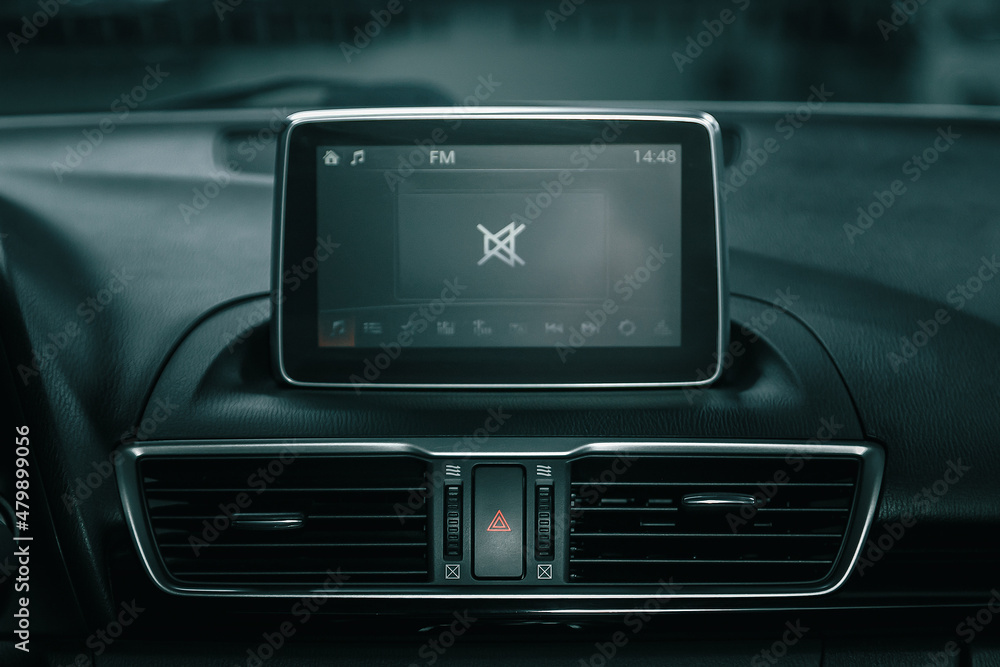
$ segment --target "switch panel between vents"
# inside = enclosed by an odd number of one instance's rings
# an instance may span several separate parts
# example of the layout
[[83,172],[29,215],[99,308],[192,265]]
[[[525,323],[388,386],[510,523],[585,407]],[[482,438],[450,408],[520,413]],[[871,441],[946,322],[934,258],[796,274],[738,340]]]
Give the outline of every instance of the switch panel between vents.
[[524,470],[522,466],[499,465],[479,465],[474,468],[473,537],[473,560],[474,576],[478,579],[506,579],[521,580],[524,575],[525,520],[524,515]]

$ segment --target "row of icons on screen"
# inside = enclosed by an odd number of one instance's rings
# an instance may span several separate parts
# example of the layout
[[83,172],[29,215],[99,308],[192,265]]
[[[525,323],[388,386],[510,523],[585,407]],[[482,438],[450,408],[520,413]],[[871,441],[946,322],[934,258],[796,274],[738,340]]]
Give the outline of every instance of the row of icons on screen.
[[[323,156],[323,163],[327,166],[337,166],[341,161],[341,156],[333,150],[326,150]],[[353,152],[350,166],[356,166],[356,165],[365,163],[365,150],[361,149]]]
[[[529,324],[521,322],[509,322],[506,327],[500,327],[482,318],[464,323],[465,331],[477,337],[485,337],[505,332],[511,335],[526,335],[529,331]],[[347,320],[333,320],[328,335],[332,339],[350,334],[354,324]],[[562,322],[543,322],[541,329],[546,335],[561,335],[571,331],[572,326]],[[623,319],[613,324],[620,335],[626,337],[632,336],[641,329],[632,319]],[[441,320],[436,322],[436,334],[442,336],[454,336],[459,332],[458,322]],[[384,335],[386,327],[379,321],[366,321],[361,323],[361,333],[368,335]],[[576,327],[580,333],[588,337],[598,333],[602,328],[592,321],[583,321]],[[652,327],[652,334],[659,336],[669,336],[674,333],[665,320],[661,320]],[[413,324],[404,324],[401,328],[403,332],[415,333]]]

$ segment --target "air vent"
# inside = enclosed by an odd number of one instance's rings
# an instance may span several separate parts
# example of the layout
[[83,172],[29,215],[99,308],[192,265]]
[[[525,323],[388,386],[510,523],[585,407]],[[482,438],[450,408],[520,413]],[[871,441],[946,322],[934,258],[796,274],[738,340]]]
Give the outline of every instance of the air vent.
[[330,581],[330,573],[339,571],[343,585],[424,582],[428,579],[428,540],[424,485],[427,465],[419,459],[403,456],[359,457],[316,457],[287,455],[283,457],[152,457],[141,460],[143,497],[155,544],[167,573],[181,586],[321,586]]
[[574,583],[655,583],[662,580],[682,585],[817,585],[829,579],[841,554],[855,501],[861,464],[856,458],[799,457],[706,456],[702,457],[636,457],[588,456],[572,463],[569,580]]

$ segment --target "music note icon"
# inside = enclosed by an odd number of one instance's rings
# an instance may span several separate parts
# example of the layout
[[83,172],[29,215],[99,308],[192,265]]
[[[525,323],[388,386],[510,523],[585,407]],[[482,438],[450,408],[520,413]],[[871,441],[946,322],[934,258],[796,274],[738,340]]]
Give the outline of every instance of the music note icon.
[[355,150],[353,153],[353,158],[350,164],[352,167],[360,163],[364,163],[365,159],[365,150]]

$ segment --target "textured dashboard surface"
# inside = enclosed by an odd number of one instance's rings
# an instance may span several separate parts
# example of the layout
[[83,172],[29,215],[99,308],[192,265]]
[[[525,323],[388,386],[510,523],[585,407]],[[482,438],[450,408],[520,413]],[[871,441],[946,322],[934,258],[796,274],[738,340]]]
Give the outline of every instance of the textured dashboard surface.
[[264,297],[220,311],[201,325],[180,346],[158,382],[145,418],[152,419],[156,408],[170,404],[171,416],[156,433],[156,439],[220,439],[358,437],[454,436],[459,439],[480,430],[487,419],[501,425],[497,435],[536,437],[562,435],[650,438],[654,437],[781,440],[855,440],[863,438],[851,401],[832,363],[809,331],[780,311],[772,311],[765,336],[739,330],[762,310],[759,303],[734,298],[733,363],[723,380],[713,387],[676,390],[429,391],[316,390],[282,385],[274,381],[269,362],[269,330],[252,324],[268,313],[268,299]]

